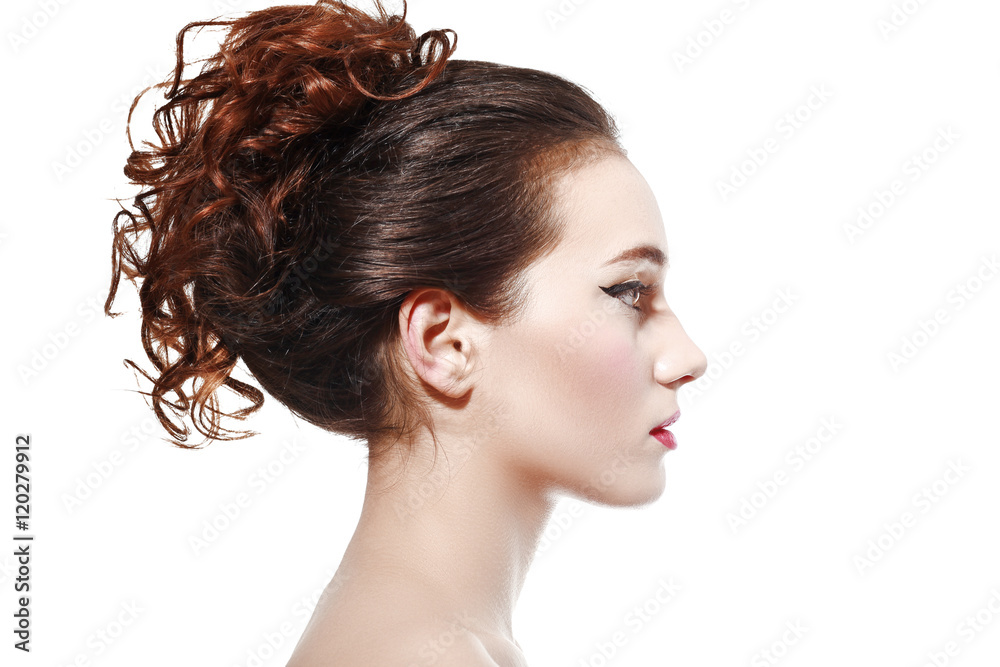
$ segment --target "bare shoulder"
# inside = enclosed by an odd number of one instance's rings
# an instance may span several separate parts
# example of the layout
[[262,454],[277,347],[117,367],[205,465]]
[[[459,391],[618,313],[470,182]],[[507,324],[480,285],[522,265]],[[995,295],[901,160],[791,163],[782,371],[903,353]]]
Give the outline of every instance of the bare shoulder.
[[415,650],[416,659],[411,663],[405,663],[410,667],[422,667],[426,665],[433,665],[437,667],[504,667],[492,657],[481,640],[469,632],[464,632],[455,636],[454,641],[446,645],[438,639],[428,641],[428,637],[413,637],[414,642],[410,644],[410,651]]
[[323,639],[316,638],[307,645],[300,645],[286,667],[364,666],[369,667],[423,667],[433,665],[437,667],[505,667],[492,658],[482,641],[466,629],[456,630],[444,623],[431,621],[375,628],[370,626],[349,628]]
[[525,664],[519,650],[510,648],[499,638],[479,633],[477,619],[468,613],[434,605],[434,592],[405,579],[393,578],[381,571],[378,578],[358,575],[325,593],[318,604],[286,667],[353,667],[520,667]]

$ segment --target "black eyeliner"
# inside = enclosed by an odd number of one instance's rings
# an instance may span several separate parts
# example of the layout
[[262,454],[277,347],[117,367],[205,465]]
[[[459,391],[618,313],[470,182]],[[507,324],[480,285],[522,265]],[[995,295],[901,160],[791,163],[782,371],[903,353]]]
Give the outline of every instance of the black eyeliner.
[[[617,284],[609,287],[600,287],[605,293],[616,299],[620,295],[634,290],[639,293],[640,297],[647,296],[656,290],[660,283],[654,283],[651,285],[647,285],[638,280],[631,280],[626,282]],[[633,305],[628,306],[634,309],[641,312],[643,309]]]

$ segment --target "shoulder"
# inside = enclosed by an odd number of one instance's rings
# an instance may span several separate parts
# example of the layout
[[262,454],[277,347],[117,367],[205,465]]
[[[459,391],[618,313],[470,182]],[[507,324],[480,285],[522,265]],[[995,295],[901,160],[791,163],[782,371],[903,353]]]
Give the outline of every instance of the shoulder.
[[324,596],[318,604],[286,667],[325,667],[332,664],[349,666],[384,667],[504,667],[520,663],[510,660],[492,638],[478,633],[474,617],[432,604],[433,592],[418,587],[411,581],[397,580],[380,573],[378,580],[358,575]]
[[437,667],[501,667],[490,654],[481,640],[469,632],[463,632],[454,636],[454,640],[442,639],[442,635],[415,637],[409,645],[409,652],[413,657],[412,661],[405,664],[409,667],[422,667],[427,664]]
[[426,620],[401,623],[397,621],[393,623],[340,626],[337,632],[313,640],[306,646],[297,647],[296,654],[286,667],[326,667],[330,665],[364,665],[368,667],[423,667],[431,665],[435,667],[501,667],[487,649],[485,644],[472,632],[441,621]]

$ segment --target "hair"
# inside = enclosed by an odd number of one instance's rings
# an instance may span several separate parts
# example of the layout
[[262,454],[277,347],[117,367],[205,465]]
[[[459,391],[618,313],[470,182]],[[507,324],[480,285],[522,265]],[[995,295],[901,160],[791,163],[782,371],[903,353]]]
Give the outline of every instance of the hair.
[[[125,130],[132,150],[123,172],[142,191],[113,218],[112,282],[104,310],[108,316],[123,274],[139,287],[143,349],[159,374],[154,377],[125,360],[152,382],[152,409],[177,446],[189,448],[183,417],[189,411],[194,427],[209,439],[233,440],[257,434],[224,428],[221,417],[244,419],[263,405],[262,390],[230,376],[240,358],[261,387],[297,416],[324,429],[366,441],[371,459],[422,424],[434,433],[427,404],[405,369],[397,314],[407,294],[419,285],[446,289],[482,320],[493,324],[515,322],[525,298],[523,270],[558,245],[563,229],[553,212],[551,184],[558,173],[609,152],[624,155],[613,118],[584,89],[554,74],[487,62],[449,59],[458,43],[454,30],[431,30],[417,37],[403,16],[391,15],[376,1],[377,14],[367,14],[340,2],[321,0],[314,5],[272,7],[233,20],[192,22],[178,32],[173,79],[152,87],[170,87],[152,120],[160,144],[136,151],[131,135],[131,117],[144,89],[132,102]],[[182,79],[184,34],[199,26],[229,26],[226,38],[193,79]],[[251,402],[247,407],[225,413],[215,392],[223,385]],[[165,405],[182,418],[180,426],[168,418]]]

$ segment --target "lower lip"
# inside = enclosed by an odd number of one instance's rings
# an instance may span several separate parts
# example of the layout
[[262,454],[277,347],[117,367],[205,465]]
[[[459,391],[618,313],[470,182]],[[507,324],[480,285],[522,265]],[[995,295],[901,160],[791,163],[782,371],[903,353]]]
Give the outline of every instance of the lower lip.
[[651,435],[669,449],[673,450],[677,448],[676,440],[673,434],[669,430],[663,429],[651,431]]

